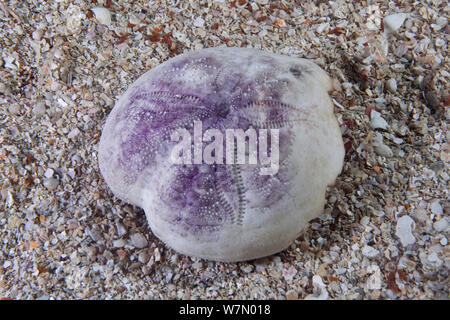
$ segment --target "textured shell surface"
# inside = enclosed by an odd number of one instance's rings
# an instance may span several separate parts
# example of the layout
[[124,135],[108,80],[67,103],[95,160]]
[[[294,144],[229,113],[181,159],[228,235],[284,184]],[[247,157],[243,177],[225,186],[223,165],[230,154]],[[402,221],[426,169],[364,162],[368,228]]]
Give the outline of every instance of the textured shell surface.
[[[99,144],[99,168],[106,182],[114,194],[124,201],[143,208],[152,232],[174,250],[183,254],[221,261],[238,261],[254,259],[276,253],[288,247],[298,236],[308,221],[320,215],[324,209],[326,187],[334,182],[343,167],[344,149],[341,134],[328,93],[333,84],[324,70],[309,60],[279,55],[253,49],[235,48],[209,48],[176,56],[157,66],[137,79],[119,99],[106,121]],[[272,174],[261,174],[261,170],[267,164],[236,161],[236,147],[233,152],[235,162],[193,163],[175,164],[171,156],[178,142],[173,139],[173,133],[180,129],[195,137],[196,124],[201,123],[201,141],[193,139],[192,158],[196,157],[196,150],[205,150],[214,139],[206,140],[206,131],[212,129],[226,137],[226,131],[240,129],[248,133],[250,128],[261,135],[267,132],[268,156],[278,147],[278,169]],[[222,140],[224,157],[228,145]],[[268,133],[276,130],[278,137],[274,138]],[[245,154],[250,158],[250,145]]]

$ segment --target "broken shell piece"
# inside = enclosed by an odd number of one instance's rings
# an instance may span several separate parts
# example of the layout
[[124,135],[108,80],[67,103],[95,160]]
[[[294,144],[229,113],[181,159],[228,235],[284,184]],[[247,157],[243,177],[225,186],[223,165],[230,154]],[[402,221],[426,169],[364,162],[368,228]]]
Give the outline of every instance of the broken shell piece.
[[177,56],[154,68],[140,77],[121,97],[107,119],[99,145],[99,167],[105,180],[115,195],[125,201],[143,208],[152,231],[169,246],[183,254],[221,261],[239,261],[253,259],[273,254],[287,248],[297,237],[308,221],[323,213],[326,187],[334,182],[343,165],[344,149],[341,133],[327,91],[332,89],[332,81],[324,71],[311,61],[244,48],[209,48]]
[[370,113],[371,118],[370,125],[372,129],[382,129],[386,130],[387,129],[389,125],[386,120],[384,120],[379,112],[375,111],[376,110],[371,110],[371,115]]
[[101,24],[108,26],[111,24],[111,14],[109,10],[105,8],[101,7],[95,7],[90,10],[94,13],[94,14],[98,22]]
[[383,22],[385,29],[389,32],[393,33],[401,27],[407,17],[407,13],[397,13],[384,17]]
[[397,222],[396,231],[396,235],[400,240],[400,241],[405,248],[407,245],[415,243],[415,238],[413,234],[412,235],[412,230],[415,226],[414,220],[408,216],[406,215],[401,217],[400,217]]

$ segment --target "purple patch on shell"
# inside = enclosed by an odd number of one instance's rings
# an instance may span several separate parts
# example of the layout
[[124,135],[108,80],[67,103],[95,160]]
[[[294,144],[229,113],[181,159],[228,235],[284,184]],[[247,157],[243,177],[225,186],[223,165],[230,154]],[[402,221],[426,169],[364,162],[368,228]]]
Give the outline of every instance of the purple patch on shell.
[[[243,226],[248,210],[265,215],[274,208],[284,207],[282,202],[295,202],[295,184],[297,172],[293,142],[300,131],[306,133],[317,125],[316,117],[311,117],[317,107],[312,101],[297,101],[293,104],[283,100],[302,80],[305,74],[311,74],[311,66],[306,63],[299,63],[293,58],[283,65],[275,55],[248,49],[224,48],[203,50],[179,56],[160,65],[138,79],[119,101],[108,119],[102,134],[99,156],[100,168],[105,179],[115,194],[124,200],[144,207],[151,225],[150,211],[159,209],[168,211],[157,214],[158,224],[166,225],[170,232],[186,238],[192,237],[199,242],[219,241],[222,229]],[[193,135],[193,121],[202,121],[203,133],[208,129],[217,129],[225,136],[225,129],[279,129],[279,171],[273,175],[260,175],[261,165],[200,164],[182,165],[170,163],[170,154],[176,142],[171,141],[171,133],[180,128],[185,128]],[[147,199],[153,199],[149,208],[145,208]],[[239,58],[233,58],[234,53],[239,54]],[[224,142],[223,151],[227,150]],[[304,90],[299,86],[298,92]]]

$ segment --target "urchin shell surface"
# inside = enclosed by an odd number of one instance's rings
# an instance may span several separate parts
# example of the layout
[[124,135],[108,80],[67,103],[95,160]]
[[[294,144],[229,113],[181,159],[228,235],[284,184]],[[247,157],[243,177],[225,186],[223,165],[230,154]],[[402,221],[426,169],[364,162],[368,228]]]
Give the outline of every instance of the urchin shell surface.
[[[285,249],[299,234],[308,221],[323,213],[326,187],[334,182],[343,165],[344,149],[340,131],[328,93],[332,86],[330,78],[321,68],[308,60],[278,55],[252,49],[236,48],[209,48],[180,55],[163,63],[144,74],[123,94],[110,114],[103,129],[99,147],[99,164],[102,175],[114,194],[125,201],[143,208],[153,233],[176,251],[188,255],[222,261],[243,261],[269,255]],[[171,135],[181,127],[194,136],[194,122],[202,125],[202,133],[209,129],[225,134],[226,129],[255,129],[259,133],[277,130],[279,151],[278,170],[273,174],[261,174],[262,164],[218,163],[176,164],[170,156],[177,143]],[[202,150],[211,142],[202,141]]]

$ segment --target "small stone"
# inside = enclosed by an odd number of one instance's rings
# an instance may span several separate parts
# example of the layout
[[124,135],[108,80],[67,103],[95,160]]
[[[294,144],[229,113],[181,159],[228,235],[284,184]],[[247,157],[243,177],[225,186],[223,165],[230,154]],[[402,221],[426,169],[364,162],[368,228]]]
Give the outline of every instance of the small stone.
[[76,137],[80,132],[81,131],[77,128],[74,128],[74,129],[70,131],[67,137],[70,139],[72,139]]
[[446,43],[445,40],[444,40],[440,38],[439,38],[435,40],[435,43],[436,47],[443,47],[445,44]]
[[414,220],[410,217],[407,215],[400,217],[397,222],[396,231],[396,235],[400,240],[400,241],[404,247],[408,246],[409,244],[413,244],[416,240],[413,234],[412,235],[412,230],[415,226]]
[[379,253],[380,252],[376,249],[370,246],[364,246],[361,251],[363,255],[367,257],[372,258],[376,257]]
[[121,260],[125,259],[127,255],[126,251],[122,249],[118,249],[117,252],[117,254]]
[[367,285],[368,289],[373,290],[380,290],[381,288],[382,282],[381,277],[381,273],[380,268],[376,265],[374,265],[369,267],[368,272],[373,272],[373,274],[368,278]]
[[446,230],[448,226],[448,222],[446,217],[444,217],[439,220],[433,223],[433,228],[438,232],[442,232]]
[[444,16],[440,16],[436,21],[437,26],[438,25],[442,28],[446,27],[448,24],[448,18]]
[[154,254],[153,252],[154,256],[155,262],[157,262],[161,261],[161,254],[158,248],[155,248],[154,250]]
[[368,216],[364,216],[362,219],[361,217],[360,224],[364,226],[368,225],[370,221],[370,217]]
[[126,226],[122,223],[118,221],[117,223],[116,221],[116,228],[118,236],[120,237],[124,236],[127,232],[127,230]]
[[55,190],[59,183],[57,179],[53,178],[49,178],[44,180],[43,184],[47,189],[51,191]]
[[126,241],[122,239],[117,239],[119,240],[114,240],[113,243],[113,247],[117,248],[121,248],[125,246],[126,245]]
[[9,113],[16,115],[20,113],[20,109],[21,109],[19,104],[17,103],[13,103],[9,105],[8,108]]
[[282,19],[275,19],[274,24],[276,26],[280,28],[284,27],[286,26],[286,22]]
[[44,176],[47,178],[52,178],[54,173],[54,170],[52,168],[48,168],[44,173]]
[[34,31],[33,30],[32,36],[33,40],[39,41],[41,40],[44,33],[42,29],[38,29]]
[[443,213],[443,209],[441,205],[439,200],[433,200],[431,203],[430,208],[432,213],[436,215],[442,215]]
[[45,107],[45,103],[43,101],[39,101],[35,103],[33,107],[32,112],[35,116],[39,117],[45,114],[46,109]]
[[[7,95],[11,93],[10,90],[9,86],[2,82],[0,82],[0,93],[6,95]],[[3,65],[3,61],[0,57],[0,66],[2,66]]]
[[388,90],[392,93],[396,93],[397,89],[397,83],[395,79],[392,78],[390,79],[386,82],[386,86]]
[[202,262],[196,262],[192,264],[192,268],[197,269],[201,269],[203,266]]
[[140,233],[135,233],[130,237],[132,245],[140,249],[147,247],[148,243],[146,238],[145,237],[145,236]]
[[242,271],[247,274],[252,272],[254,268],[254,266],[250,264],[246,264],[248,265],[245,265],[242,267],[241,268]]
[[90,228],[88,232],[89,235],[93,241],[98,242],[102,240],[103,239],[103,235],[102,232],[98,226],[94,225],[94,227]]
[[205,21],[204,20],[202,17],[198,17],[194,20],[193,24],[194,26],[199,27],[203,27]]
[[95,255],[96,257],[98,251],[96,247],[92,246],[85,248],[85,251],[88,257],[91,259],[95,258]]
[[386,157],[391,157],[393,156],[393,152],[392,151],[388,146],[384,144],[379,144],[381,145],[375,145],[374,148],[375,153],[381,156]]
[[448,239],[445,237],[444,237],[440,240],[440,244],[443,246],[447,246],[448,242]]
[[138,256],[138,260],[140,263],[145,264],[149,261],[150,257],[148,253],[145,251],[141,251],[143,252],[140,252]]

